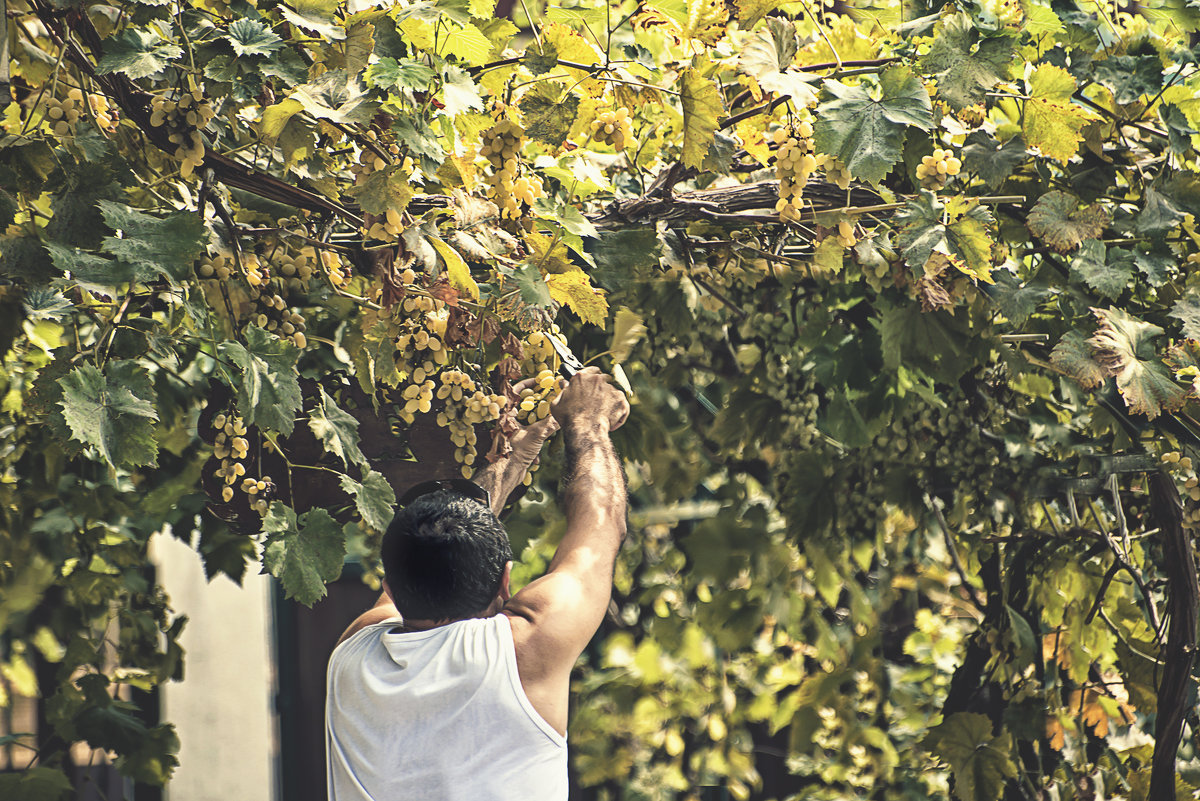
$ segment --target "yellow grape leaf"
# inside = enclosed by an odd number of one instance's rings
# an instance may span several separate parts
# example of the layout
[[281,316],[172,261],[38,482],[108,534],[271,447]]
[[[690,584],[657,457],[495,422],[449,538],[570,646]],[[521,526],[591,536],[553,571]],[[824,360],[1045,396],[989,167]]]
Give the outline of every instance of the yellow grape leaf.
[[1136,719],[1130,704],[1102,695],[1091,687],[1085,691],[1075,690],[1070,694],[1068,708],[1074,714],[1079,714],[1082,718],[1083,722],[1092,728],[1096,736],[1103,738],[1108,736],[1111,721],[1115,721],[1118,725],[1128,725]]
[[780,7],[783,3],[779,0],[735,0],[736,14],[742,30],[750,30],[754,24],[771,12]]
[[551,296],[556,301],[568,307],[584,322],[603,327],[607,316],[608,304],[602,291],[592,286],[588,276],[581,269],[568,272],[547,275],[545,280]]
[[470,14],[477,19],[485,20],[490,19],[494,16],[496,4],[496,0],[469,0],[468,7]]
[[764,133],[758,121],[766,119],[762,116],[738,123],[735,128],[735,132],[741,141],[744,148],[750,156],[764,166],[768,166],[771,155],[770,147],[765,139]]
[[289,121],[293,116],[301,111],[303,107],[299,101],[291,99],[285,99],[279,103],[269,106],[263,110],[259,123],[259,131],[262,138],[273,141],[278,138]]
[[[552,46],[559,60],[585,65],[600,64],[603,57],[590,42],[569,26],[561,23],[550,22],[543,25],[541,32],[543,42]],[[554,74],[558,75],[558,70],[562,70],[589,95],[596,96],[603,93],[606,83],[588,77],[587,71],[562,67],[558,67]]]
[[686,167],[700,168],[714,139],[723,109],[719,89],[715,83],[705,78],[695,68],[686,68],[681,75],[680,87],[683,115],[683,131],[682,162]]
[[420,50],[430,51],[434,50],[434,28],[432,24],[424,20],[413,17],[409,17],[400,22],[399,27],[404,36],[405,41]]
[[1046,156],[1065,163],[1075,154],[1082,139],[1081,129],[1094,117],[1083,108],[1071,102],[1071,97],[1076,88],[1076,81],[1066,70],[1051,64],[1041,64],[1029,79],[1029,99],[1025,101],[1023,120],[1024,139],[1029,146],[1037,147]]
[[575,271],[579,268],[571,262],[570,255],[566,245],[563,241],[532,231],[524,234],[524,239],[530,250],[530,261],[544,273],[550,273],[554,274]]
[[642,317],[623,305],[616,312],[613,331],[609,349],[613,361],[619,363],[627,360],[638,342],[647,334],[648,330]]
[[479,287],[472,277],[469,268],[458,252],[438,237],[429,237],[428,240],[445,262],[448,276],[451,286],[467,293],[474,299],[479,299]]
[[836,236],[830,235],[821,240],[815,249],[813,258],[814,266],[820,270],[823,275],[836,275],[840,273],[844,264],[844,248]]
[[345,62],[345,69],[351,74],[357,74],[365,68],[375,49],[376,43],[374,38],[375,26],[368,22],[358,22],[347,26],[346,40],[342,43]]
[[1064,748],[1066,731],[1062,723],[1057,717],[1047,715],[1045,727],[1046,737],[1051,748],[1060,751]]

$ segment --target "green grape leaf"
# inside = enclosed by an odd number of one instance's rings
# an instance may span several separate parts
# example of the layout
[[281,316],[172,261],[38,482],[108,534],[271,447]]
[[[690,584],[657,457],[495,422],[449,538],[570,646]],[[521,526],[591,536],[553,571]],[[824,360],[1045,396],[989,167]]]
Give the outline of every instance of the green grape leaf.
[[132,267],[137,280],[143,281],[156,275],[163,275],[175,286],[188,279],[192,273],[192,262],[200,255],[207,238],[203,221],[197,214],[190,212],[177,212],[160,219],[119,203],[103,200],[97,202],[106,223],[115,230],[115,235],[104,239],[102,249]]
[[1018,134],[1001,144],[990,135],[982,131],[974,131],[966,138],[962,152],[963,169],[978,175],[990,188],[997,189],[1027,157],[1024,141]]
[[851,85],[831,80],[825,80],[825,88],[833,96],[832,100],[818,107],[814,138],[816,149],[839,159],[854,177],[874,184],[882,180],[901,157],[905,133],[908,125],[929,131],[933,126],[932,103],[921,79],[905,67],[891,67],[880,75],[881,97],[874,99],[864,84]]
[[293,25],[316,34],[326,39],[340,41],[346,37],[345,29],[337,20],[336,15],[339,5],[339,0],[293,0],[290,5],[280,3],[278,9],[282,16]]
[[104,373],[91,364],[83,364],[59,380],[62,390],[61,411],[74,440],[95,448],[116,469],[155,464],[158,446],[154,434],[154,423],[159,419],[154,402],[155,395],[146,369],[132,360],[109,362]]
[[1023,133],[1025,142],[1030,146],[1038,148],[1046,157],[1054,159],[1064,164],[1075,154],[1082,139],[1081,129],[1093,117],[1081,107],[1072,103],[1071,98],[1076,88],[1075,79],[1065,70],[1053,64],[1042,63],[1029,78],[1029,97],[1023,105]]
[[225,37],[238,57],[247,56],[269,56],[284,45],[282,39],[263,22],[243,16],[231,23]]
[[560,147],[566,140],[577,117],[580,102],[577,94],[567,92],[568,86],[558,81],[541,81],[517,103],[523,115],[526,133],[530,138],[538,140],[555,147]]
[[369,22],[359,22],[350,22],[347,28],[347,35],[343,47],[345,55],[344,59],[346,71],[350,74],[357,75],[366,67],[375,51],[376,44],[374,36],[375,26]]
[[1143,235],[1154,236],[1167,233],[1184,221],[1185,214],[1174,205],[1168,198],[1153,187],[1147,187],[1144,194],[1144,203],[1142,211],[1136,217],[1135,226],[1136,232]]
[[1092,308],[1100,323],[1098,330],[1087,342],[1093,347],[1093,357],[1116,382],[1118,391],[1123,397],[1131,413],[1144,414],[1151,420],[1164,411],[1176,411],[1184,405],[1187,395],[1155,355],[1152,339],[1164,333],[1162,328],[1134,317],[1119,309],[1104,309]]
[[347,189],[347,194],[355,199],[363,211],[378,215],[385,214],[390,208],[400,213],[406,209],[414,194],[409,178],[409,174],[402,169],[402,165],[394,164],[370,173],[365,180]]
[[798,37],[793,22],[776,17],[770,17],[767,21],[767,28],[750,39],[738,57],[738,67],[740,71],[755,78],[761,88],[781,96],[790,96],[797,106],[809,106],[816,100],[817,94],[812,84],[817,74],[789,70],[798,50]]
[[119,34],[104,41],[104,55],[96,65],[96,72],[101,75],[119,73],[135,80],[153,75],[163,70],[170,62],[183,54],[182,47],[164,40],[156,32],[131,28],[127,28]]
[[452,117],[469,110],[480,110],[484,108],[483,100],[479,92],[479,88],[467,72],[454,65],[447,65],[445,69],[445,77],[442,89],[442,98],[444,106],[439,113],[445,116]]
[[232,533],[226,525],[215,525],[216,521],[202,526],[196,547],[203,561],[203,568],[206,580],[211,581],[219,575],[223,574],[240,586],[246,571],[248,560],[257,559],[257,547],[254,540],[241,534]]
[[883,308],[879,329],[884,365],[894,371],[902,365],[914,367],[939,380],[950,382],[955,381],[966,369],[963,346],[964,334],[954,318],[946,311],[923,312],[918,303],[906,303]]
[[897,242],[909,266],[923,274],[924,266],[935,252],[948,256],[957,269],[978,280],[991,283],[991,257],[992,241],[988,231],[993,222],[985,207],[955,197],[943,204],[933,192],[923,191],[918,197],[911,200],[896,214],[895,221],[901,227]]
[[543,42],[540,50],[535,49],[536,42],[530,44],[526,49],[522,62],[527,70],[534,76],[545,74],[556,67],[558,63],[558,54],[557,47],[551,42]]
[[524,303],[535,306],[544,307],[550,306],[553,301],[544,276],[535,264],[526,262],[512,272],[511,278],[517,285]]
[[1200,340],[1200,295],[1193,291],[1183,296],[1175,303],[1170,312],[1170,316],[1180,321],[1183,335],[1188,338]]
[[296,412],[301,408],[302,398],[297,378],[296,365],[300,351],[289,341],[277,338],[257,326],[249,326],[245,333],[246,345],[233,341],[222,342],[218,348],[222,355],[242,369],[241,381],[234,384],[238,395],[238,407],[248,424],[269,428],[290,436],[294,426]]
[[1125,289],[1132,275],[1129,263],[1116,259],[1110,259],[1106,246],[1099,239],[1085,239],[1070,262],[1070,271],[1073,277],[1080,279],[1090,287],[1106,297],[1115,299]]
[[1069,330],[1051,351],[1050,362],[1085,390],[1093,390],[1102,385],[1107,377],[1105,369],[1092,358],[1092,350],[1081,333]]
[[936,29],[934,41],[920,63],[922,71],[934,74],[937,79],[937,96],[956,110],[983,102],[986,92],[1001,81],[1009,78],[1014,54],[1014,42],[1012,37],[1002,35],[982,37],[972,24],[969,14],[962,12],[942,19]]
[[1108,212],[1097,203],[1082,207],[1077,196],[1057,190],[1053,190],[1039,197],[1027,219],[1027,228],[1048,245],[1062,254],[1076,249],[1085,239],[1097,239],[1110,222]]
[[1123,55],[1110,57],[1092,62],[1091,69],[1096,81],[1111,90],[1117,103],[1127,105],[1135,102],[1144,96],[1154,97],[1163,87],[1163,72],[1162,63],[1158,56],[1144,55]]
[[988,288],[988,294],[1006,319],[1015,326],[1023,326],[1042,301],[1051,296],[1051,290],[1043,286],[1028,284],[1022,285],[1010,271],[1001,269],[993,274],[994,284]]
[[412,59],[399,59],[384,57],[368,67],[364,76],[367,85],[375,88],[386,89],[404,89],[425,91],[432,85],[436,74],[433,69],[422,62]]
[[336,579],[341,574],[346,547],[344,531],[324,509],[314,509],[297,518],[295,511],[278,500],[271,504],[263,521],[262,531],[266,538],[263,559],[264,567],[280,581],[286,597],[308,606],[326,595],[326,583]]
[[42,766],[36,766],[17,772],[0,774],[0,796],[23,801],[65,801],[69,797],[75,797],[73,784],[61,770]]
[[319,395],[316,407],[309,414],[309,427],[328,453],[335,455],[347,466],[352,462],[363,467],[369,466],[359,446],[358,420],[340,408],[336,403],[325,391],[323,387],[319,387]]
[[1018,772],[1012,757],[1013,749],[1012,736],[1002,729],[1000,734],[994,736],[992,722],[987,716],[975,713],[960,712],[950,716],[929,730],[922,742],[922,746],[950,765],[955,781],[954,794],[963,801],[1000,801],[1007,780],[1017,778]]
[[114,764],[118,771],[134,781],[154,786],[161,786],[167,783],[179,763],[176,755],[180,747],[180,741],[172,724],[160,724],[156,726],[147,728],[137,748],[118,757]]
[[379,532],[385,532],[395,512],[396,497],[393,488],[380,473],[368,470],[361,484],[344,474],[340,479],[342,489],[355,498],[356,507],[363,520],[373,529]]
[[719,119],[724,110],[719,89],[714,82],[703,77],[699,71],[693,68],[685,68],[681,76],[680,87],[683,122],[682,162],[685,166],[699,169],[705,160],[720,124]]
[[379,104],[370,100],[360,84],[357,77],[342,70],[330,70],[312,81],[296,88],[290,98],[300,103],[302,109],[318,119],[323,119],[339,124],[368,123],[377,111]]

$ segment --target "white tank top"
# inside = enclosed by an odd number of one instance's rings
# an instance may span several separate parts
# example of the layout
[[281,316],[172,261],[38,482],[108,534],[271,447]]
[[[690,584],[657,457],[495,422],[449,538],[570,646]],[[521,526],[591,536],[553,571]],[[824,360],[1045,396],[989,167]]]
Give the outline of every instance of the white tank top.
[[566,801],[568,793],[566,740],[535,711],[520,682],[509,619],[502,614],[486,619],[471,619],[420,632],[391,632],[399,619],[366,627],[335,648],[328,665],[326,715],[328,801]]

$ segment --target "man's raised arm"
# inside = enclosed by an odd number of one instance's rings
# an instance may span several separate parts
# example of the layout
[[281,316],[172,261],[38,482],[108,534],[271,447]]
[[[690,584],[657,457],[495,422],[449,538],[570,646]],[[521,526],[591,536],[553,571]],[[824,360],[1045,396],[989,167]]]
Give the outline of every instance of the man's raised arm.
[[522,684],[535,707],[557,730],[565,732],[570,671],[603,619],[610,599],[615,558],[625,533],[625,486],[622,468],[608,435],[625,421],[629,408],[626,399],[596,368],[589,368],[576,375],[554,404],[553,414],[561,426],[566,445],[566,473],[561,498],[568,525],[546,575],[530,583],[508,602],[503,610],[511,619]]

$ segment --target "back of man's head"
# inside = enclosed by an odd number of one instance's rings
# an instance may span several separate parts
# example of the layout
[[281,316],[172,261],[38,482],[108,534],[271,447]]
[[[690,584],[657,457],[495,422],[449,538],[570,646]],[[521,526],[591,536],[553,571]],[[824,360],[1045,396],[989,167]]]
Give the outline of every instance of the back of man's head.
[[468,618],[486,609],[498,593],[506,563],[512,559],[511,547],[502,524],[484,504],[450,491],[440,491],[419,497],[396,514],[382,540],[381,558],[393,601],[402,616],[414,620],[436,620]]

